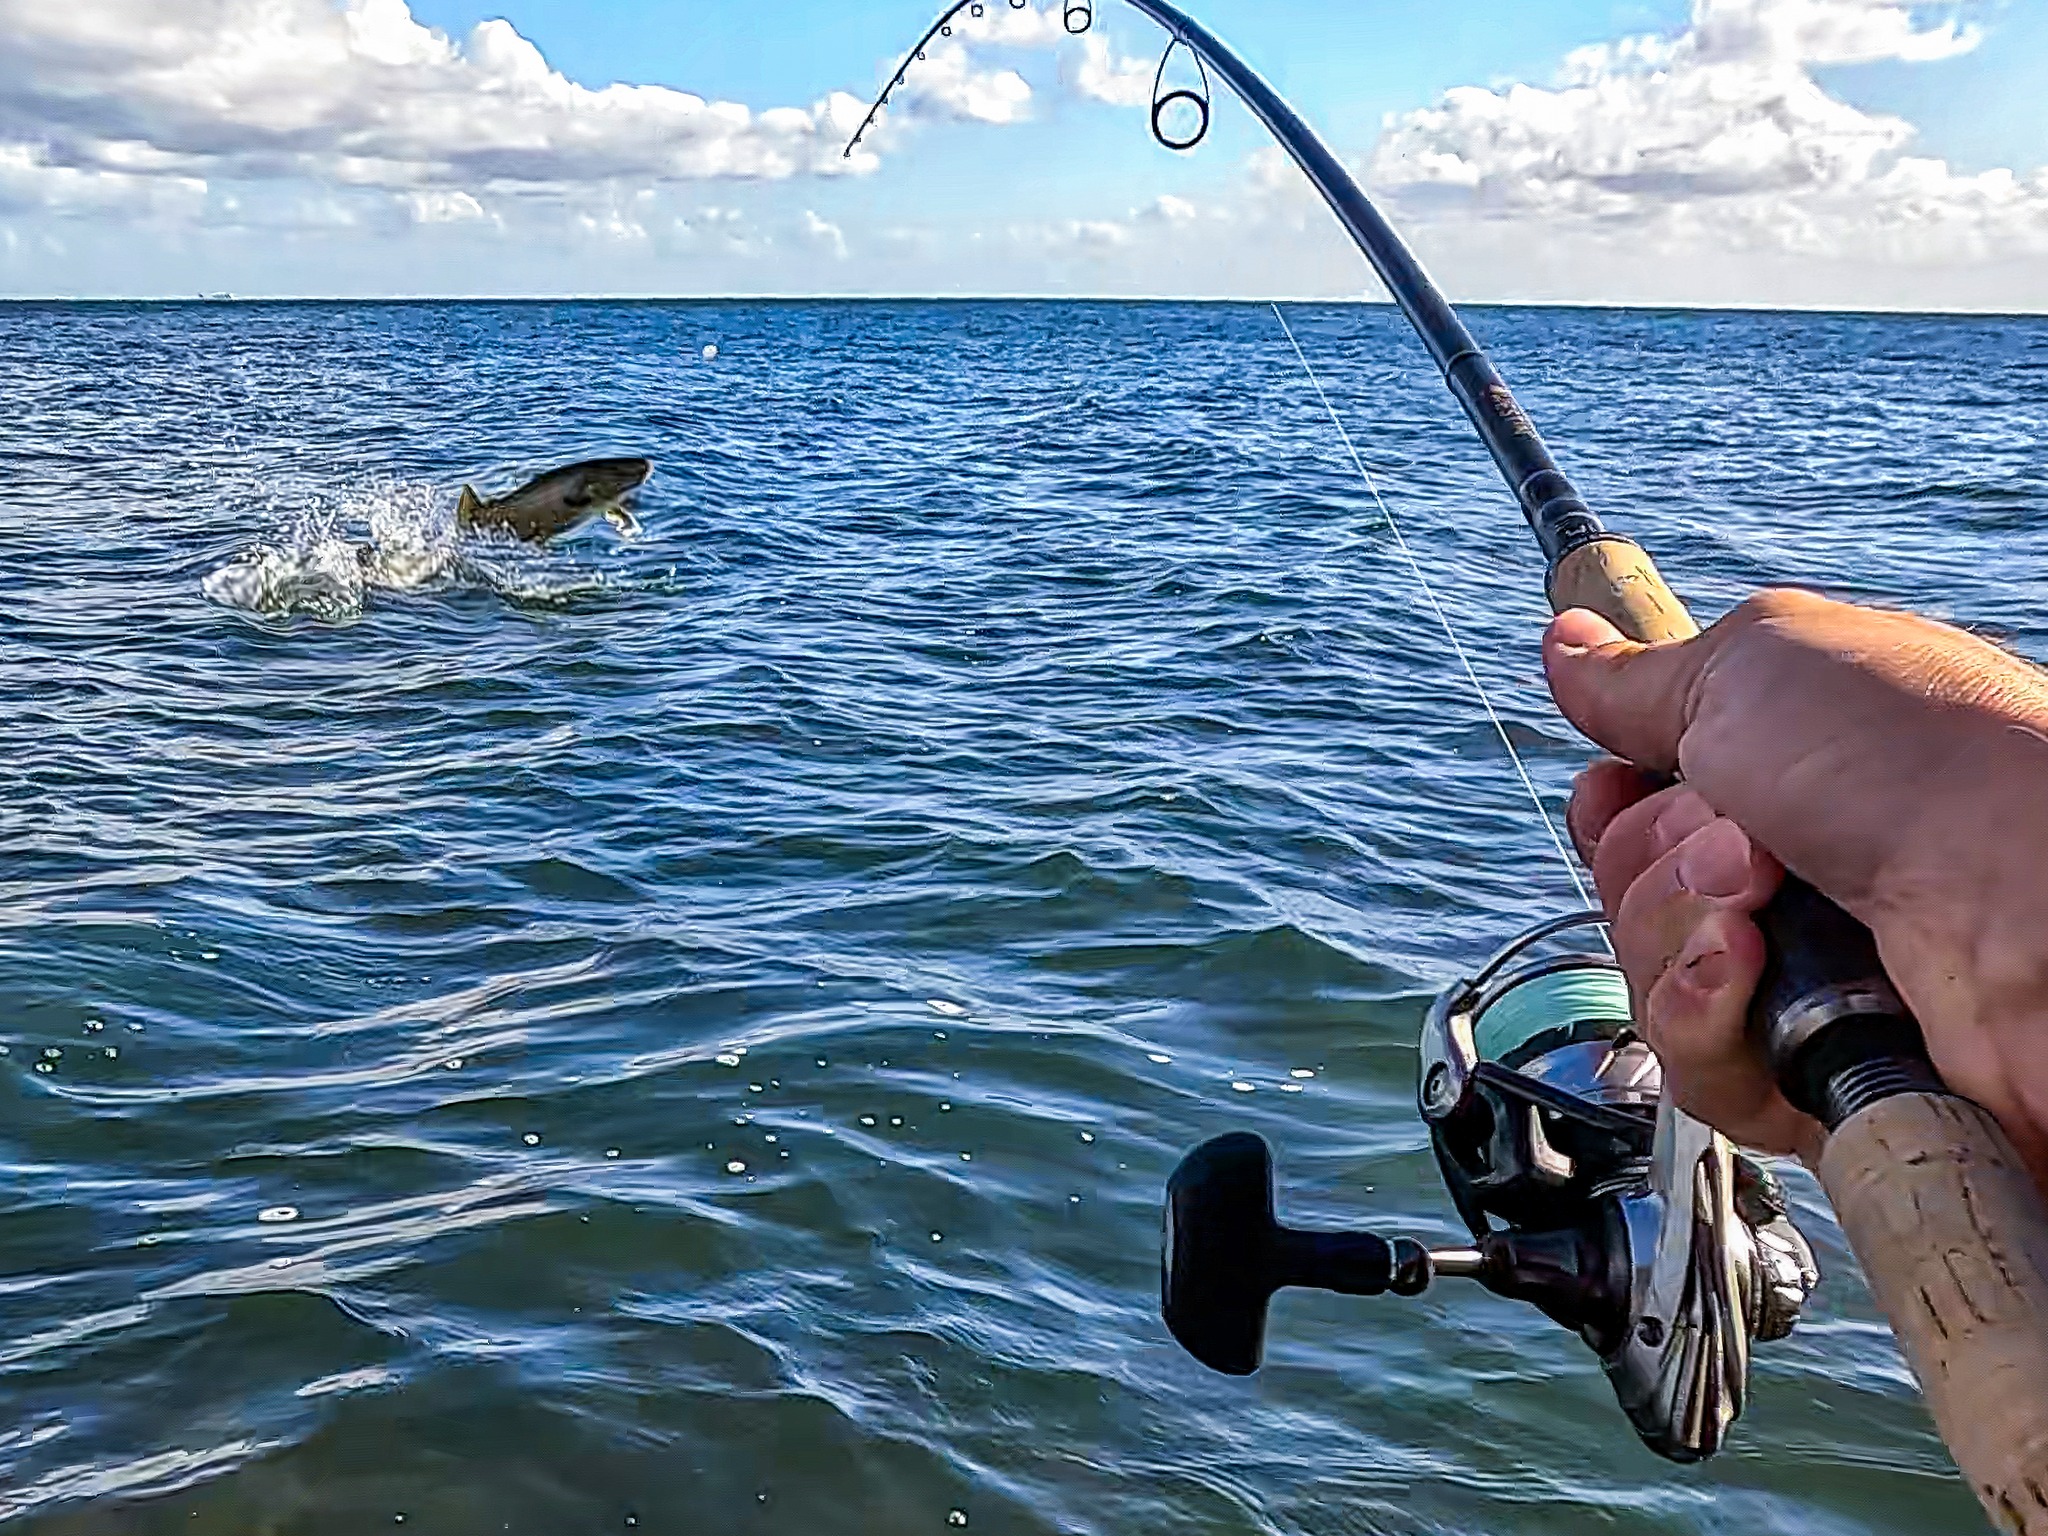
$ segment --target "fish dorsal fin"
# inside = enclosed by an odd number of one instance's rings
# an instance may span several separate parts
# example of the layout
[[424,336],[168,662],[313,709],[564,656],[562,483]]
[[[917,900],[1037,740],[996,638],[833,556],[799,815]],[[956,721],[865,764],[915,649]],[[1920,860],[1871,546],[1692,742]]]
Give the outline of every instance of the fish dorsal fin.
[[481,500],[471,486],[464,485],[461,491],[456,514],[458,526],[468,526],[482,506]]

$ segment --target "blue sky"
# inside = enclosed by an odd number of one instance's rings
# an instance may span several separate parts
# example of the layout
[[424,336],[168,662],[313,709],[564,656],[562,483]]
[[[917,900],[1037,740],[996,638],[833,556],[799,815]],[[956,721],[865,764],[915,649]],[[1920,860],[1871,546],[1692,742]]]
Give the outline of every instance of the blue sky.
[[[1325,130],[1364,138],[1384,113],[1422,106],[1451,86],[1506,80],[1543,80],[1570,49],[1628,34],[1680,28],[1691,10],[1685,0],[1456,0],[1444,7],[1366,0],[1214,0],[1195,13],[1245,54]],[[581,80],[662,83],[751,102],[806,100],[831,89],[866,81],[863,69],[901,52],[939,9],[927,0],[871,0],[866,5],[796,0],[774,5],[638,0],[520,0],[497,5],[458,0],[414,0],[414,16],[457,34],[494,15],[510,18],[563,71]],[[1883,64],[1835,71],[1844,95],[1863,106],[1902,113],[1920,125],[1927,148],[1979,168],[2048,160],[2048,115],[2041,103],[2048,72],[2048,3],[2013,2],[1979,12],[1989,45],[1928,71]],[[1148,34],[1148,23],[1106,6],[1103,23],[1137,43]]]
[[[1212,139],[1190,157],[1157,148],[1143,126],[1158,30],[1115,0],[1101,0],[1096,35],[1075,44],[1046,17],[960,40],[912,77],[910,94],[850,176],[834,154],[849,112],[932,17],[931,1],[718,0],[195,0],[168,13],[157,0],[0,0],[0,293],[1159,293],[1207,296],[1340,295],[1367,290],[1358,262],[1242,111],[1223,104]],[[1431,7],[1381,0],[1198,0],[1195,10],[1281,87],[1365,178],[1455,293],[1470,298],[2048,309],[2047,0],[1461,0]]]

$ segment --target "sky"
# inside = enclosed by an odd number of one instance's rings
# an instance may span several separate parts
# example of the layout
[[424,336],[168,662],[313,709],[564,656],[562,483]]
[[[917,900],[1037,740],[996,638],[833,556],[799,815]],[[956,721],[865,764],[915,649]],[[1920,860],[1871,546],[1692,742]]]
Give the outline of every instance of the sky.
[[[1243,298],[1383,296],[1306,182],[1238,104],[1218,97],[1210,137],[1184,155],[1155,144],[1147,124],[1165,35],[1121,0],[1094,0],[1092,28],[1069,36],[1057,0],[988,0],[927,51],[859,151],[843,153],[870,100],[938,10],[921,0],[0,0],[0,297],[619,295],[1081,295]],[[1188,7],[1272,80],[1331,142],[1456,300],[2048,311],[2048,0],[1193,0]],[[1196,83],[1184,51],[1166,62],[1166,87]]]

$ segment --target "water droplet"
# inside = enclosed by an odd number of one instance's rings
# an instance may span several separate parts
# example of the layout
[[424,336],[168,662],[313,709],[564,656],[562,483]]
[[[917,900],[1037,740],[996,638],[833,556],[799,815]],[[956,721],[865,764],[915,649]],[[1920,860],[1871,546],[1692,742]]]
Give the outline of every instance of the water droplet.
[[1255,1091],[1255,1085],[1241,1080],[1233,1080],[1230,1085],[1233,1090],[1240,1093],[1250,1093]]
[[1290,1076],[1298,1080],[1306,1080],[1313,1079],[1316,1075],[1315,1069],[1296,1068],[1290,1070]]
[[539,1134],[529,1132],[524,1135],[522,1139],[527,1146],[534,1146],[540,1144],[541,1138]]
[[719,1053],[715,1059],[718,1065],[730,1068],[738,1068],[741,1058],[737,1053]]
[[445,1070],[453,1071],[460,1070],[464,1064],[462,1058],[452,1058],[442,1063]]
[[821,1057],[816,1059],[816,1065],[821,1068],[825,1068],[828,1064],[826,1058]]
[[217,961],[220,957],[218,951],[207,950],[201,952],[200,958],[205,961]]
[[702,356],[705,361],[714,361],[719,355],[719,348],[714,344],[706,344],[702,350]]
[[877,1123],[876,1118],[871,1115],[864,1115],[859,1118],[859,1123],[866,1127],[875,1127]]
[[934,1039],[940,1041],[945,1041],[948,1037],[946,1031],[934,1031]]
[[616,1148],[609,1148],[604,1154],[607,1159],[618,1159],[621,1155],[620,1149]]
[[968,1516],[963,1510],[953,1509],[948,1511],[947,1520],[948,1524],[955,1527],[965,1527],[968,1523]]
[[35,1071],[42,1073],[49,1074],[54,1072],[54,1066],[46,1061],[35,1063]]
[[930,1240],[934,1243],[939,1243],[943,1241],[943,1234],[937,1231],[933,1231],[930,1235]]
[[44,1059],[49,1060],[61,1059],[62,1053],[61,1048],[55,1047],[46,1047],[42,1053]]
[[942,999],[927,999],[927,1006],[934,1012],[946,1017],[963,1017],[967,1010],[957,1003]]
[[770,1144],[775,1144],[778,1140],[777,1135],[770,1133],[765,1136],[765,1141]]
[[86,1021],[84,1025],[85,1032],[89,1034],[102,1032],[106,1027],[103,1020],[95,1018]]
[[892,1127],[900,1127],[904,1124],[902,1116],[891,1117],[890,1123]]
[[1081,1202],[1081,1197],[1078,1195],[1070,1195],[1068,1198],[1070,1204],[1077,1204]]
[[1305,1091],[1301,1084],[1293,1082],[1280,1084],[1280,1092],[1291,1094],[1299,1094]]
[[735,1159],[727,1162],[726,1167],[727,1173],[735,1175],[745,1173],[747,1166],[744,1161]]
[[261,1211],[258,1216],[259,1222],[267,1224],[289,1223],[298,1219],[300,1212],[295,1206],[276,1206]]
[[940,1112],[951,1112],[954,1106],[949,1102],[942,1102],[939,1106]]
[[749,1092],[755,1094],[762,1094],[765,1090],[763,1085],[758,1083],[749,1083]]
[[962,1151],[959,1156],[963,1162],[972,1162],[972,1152]]
[[110,1046],[105,1048],[103,1054],[108,1059],[114,1059],[118,1057],[118,1048]]
[[1088,1131],[1083,1131],[1079,1133],[1080,1139],[1083,1143],[1093,1143],[1096,1139],[1093,1133]]
[[1154,1052],[1148,1054],[1148,1059],[1155,1064],[1170,1064],[1173,1058],[1167,1053]]

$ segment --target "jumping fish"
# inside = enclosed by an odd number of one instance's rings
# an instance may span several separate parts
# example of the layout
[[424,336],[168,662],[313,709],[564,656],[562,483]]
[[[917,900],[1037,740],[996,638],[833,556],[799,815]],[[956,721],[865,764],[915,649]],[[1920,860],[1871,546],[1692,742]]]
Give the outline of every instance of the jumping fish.
[[542,543],[574,529],[592,517],[601,516],[627,538],[639,535],[642,526],[624,504],[625,498],[647,480],[653,467],[648,459],[634,457],[588,461],[550,471],[505,496],[487,500],[465,484],[457,508],[457,529],[499,530],[525,542]]

